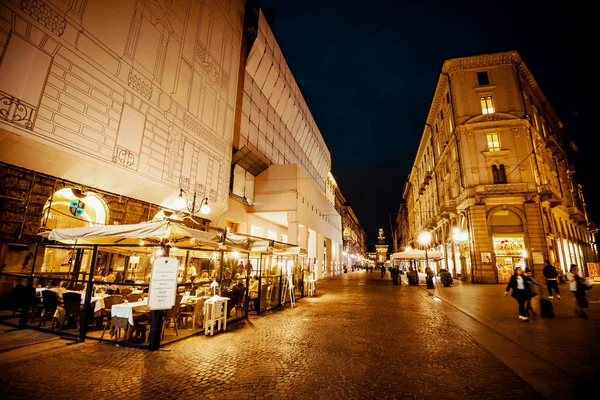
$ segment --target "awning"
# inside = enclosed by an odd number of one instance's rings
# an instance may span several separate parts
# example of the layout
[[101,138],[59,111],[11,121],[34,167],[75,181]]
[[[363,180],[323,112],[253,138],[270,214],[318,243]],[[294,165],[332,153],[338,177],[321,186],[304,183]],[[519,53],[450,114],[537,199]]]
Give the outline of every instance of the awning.
[[393,260],[424,260],[427,258],[431,260],[438,260],[443,258],[442,253],[434,251],[427,251],[427,257],[424,250],[414,249],[409,250],[405,251],[391,254],[390,259]]
[[126,245],[146,243],[151,244],[165,244],[175,247],[194,247],[204,245],[214,247],[219,247],[221,235],[215,232],[208,232],[197,230],[169,220],[153,221],[136,224],[95,226],[75,228],[54,229],[47,235],[48,239],[64,243],[91,244],[119,244]]
[[92,226],[88,227],[55,229],[50,232],[46,232],[39,234],[51,240],[67,244],[131,245],[152,244],[161,244],[173,247],[189,248],[200,247],[210,247],[216,249],[224,249],[254,251],[266,251],[270,249],[275,253],[285,253],[298,254],[300,247],[267,239],[231,233],[227,234],[224,241],[222,232],[210,232],[194,229],[179,223],[166,219],[161,221],[153,221],[135,224],[121,225]]

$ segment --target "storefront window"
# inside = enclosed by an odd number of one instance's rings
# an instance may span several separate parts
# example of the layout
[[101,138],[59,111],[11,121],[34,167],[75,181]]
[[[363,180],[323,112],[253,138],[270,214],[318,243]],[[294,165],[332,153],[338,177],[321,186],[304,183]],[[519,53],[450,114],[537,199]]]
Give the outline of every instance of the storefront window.
[[498,274],[498,282],[507,282],[510,280],[510,276],[514,273],[515,268],[520,267],[524,269],[526,268],[526,263],[525,259],[526,255],[524,237],[495,237],[493,239],[494,249]]

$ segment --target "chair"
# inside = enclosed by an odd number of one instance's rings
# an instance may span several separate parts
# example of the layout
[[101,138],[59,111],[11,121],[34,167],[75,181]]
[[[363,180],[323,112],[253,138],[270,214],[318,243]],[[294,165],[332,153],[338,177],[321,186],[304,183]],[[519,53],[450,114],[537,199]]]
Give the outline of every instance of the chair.
[[79,324],[81,313],[81,293],[67,292],[63,294],[63,300],[65,312],[65,318],[62,322],[59,330],[62,330],[64,323],[68,321],[70,324],[74,319],[77,323],[77,328],[79,328]]
[[178,319],[184,327],[190,317],[192,320],[192,329],[195,329],[196,322],[199,321],[199,326],[202,327],[203,325],[203,311],[204,303],[206,299],[202,298],[192,303],[181,305],[185,307],[183,312],[180,308]]
[[52,324],[51,329],[54,330],[54,325],[56,321],[56,316],[58,305],[58,294],[51,290],[42,290],[43,312],[38,327],[41,327],[49,317],[52,319]]
[[175,331],[177,337],[178,333],[177,325],[179,310],[181,305],[181,301],[184,295],[178,294],[177,293],[174,306],[170,309],[165,312],[165,316],[163,324],[162,336],[163,340],[166,328],[167,330],[172,320]]
[[102,311],[102,315],[103,319],[106,318],[106,325],[105,323],[101,336],[101,340],[105,333],[106,329],[110,327],[111,317],[112,317],[111,313],[112,305],[117,304],[123,303],[123,295],[111,295],[104,298],[105,307]]
[[0,281],[0,308],[1,310],[8,309],[10,304],[11,294],[15,285],[12,282],[8,281]]
[[133,290],[132,288],[128,287],[124,287],[120,289],[120,294],[124,296],[127,296],[131,294]]
[[79,284],[74,284],[73,286],[73,290],[77,291],[81,291],[84,290],[85,286],[84,284],[78,283]]
[[141,294],[128,294],[126,298],[129,303],[131,303],[139,301],[141,298]]
[[237,300],[235,305],[234,305],[236,312],[236,317],[238,316],[238,312],[242,311],[242,316],[244,316],[245,301],[246,297],[246,292],[245,287],[242,287],[237,289],[238,291]]

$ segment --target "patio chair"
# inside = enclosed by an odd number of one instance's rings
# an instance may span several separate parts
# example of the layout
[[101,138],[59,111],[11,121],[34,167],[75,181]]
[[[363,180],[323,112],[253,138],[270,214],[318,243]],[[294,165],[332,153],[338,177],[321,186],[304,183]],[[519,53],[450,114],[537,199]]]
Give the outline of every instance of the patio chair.
[[178,335],[178,331],[177,327],[178,317],[179,312],[183,295],[177,293],[174,306],[170,309],[165,312],[165,316],[163,324],[162,337],[164,340],[164,335],[166,330],[169,326],[172,321],[173,323],[174,329],[177,337]]
[[126,298],[129,303],[131,303],[139,301],[141,298],[141,294],[128,294]]
[[72,321],[76,321],[76,328],[79,328],[80,317],[82,313],[81,306],[81,293],[67,292],[63,294],[63,300],[65,312],[65,318],[62,322],[59,331],[64,327],[65,322],[72,323]]
[[[102,311],[103,322],[104,326],[101,336],[101,340],[104,335],[107,328],[110,328],[111,316],[112,318],[111,311],[113,304],[119,304],[123,303],[123,295],[111,295],[104,298],[105,307]],[[104,318],[107,321],[104,325]]]
[[52,324],[51,328],[53,331],[55,322],[57,322],[56,316],[58,305],[58,294],[52,290],[44,290],[42,292],[43,310],[38,327],[41,327],[43,323],[45,327],[46,319],[51,318]]
[[122,287],[120,290],[120,294],[124,296],[127,296],[131,294],[133,290],[131,287]]

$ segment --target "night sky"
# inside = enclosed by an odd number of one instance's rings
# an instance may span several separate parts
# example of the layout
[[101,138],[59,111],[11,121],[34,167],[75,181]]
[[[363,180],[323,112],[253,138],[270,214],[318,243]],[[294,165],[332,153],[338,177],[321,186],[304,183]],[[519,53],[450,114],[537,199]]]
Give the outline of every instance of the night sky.
[[390,238],[390,218],[395,221],[403,186],[413,162],[442,64],[445,59],[476,54],[518,50],[580,150],[576,161],[577,177],[583,184],[589,211],[594,221],[600,223],[600,188],[594,187],[598,168],[592,158],[597,156],[597,125],[592,125],[592,109],[600,106],[599,97],[592,89],[598,86],[591,67],[598,44],[597,21],[591,21],[592,11],[576,1],[560,2],[556,6],[547,1],[457,2],[314,0],[249,0],[246,6],[277,10],[273,31],[299,86],[310,101],[310,108],[331,153],[333,165],[332,171],[344,196],[350,202],[367,234],[367,244],[375,244],[378,228],[384,228],[386,237]]

